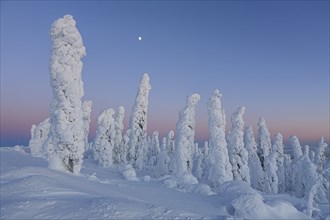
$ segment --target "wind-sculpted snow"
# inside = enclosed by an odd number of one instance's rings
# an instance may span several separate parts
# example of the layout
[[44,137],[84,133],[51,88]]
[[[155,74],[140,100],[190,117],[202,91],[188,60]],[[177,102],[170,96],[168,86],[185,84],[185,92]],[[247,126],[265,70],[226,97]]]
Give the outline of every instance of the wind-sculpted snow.
[[[247,183],[240,181],[232,181],[226,182],[217,190],[218,194],[212,191],[208,185],[195,183],[182,188],[168,188],[163,184],[172,177],[168,176],[160,179],[151,178],[137,172],[135,178],[142,181],[129,181],[134,177],[134,173],[130,165],[122,167],[113,165],[107,168],[102,168],[93,160],[85,160],[80,175],[73,175],[67,171],[62,172],[48,169],[46,161],[40,157],[32,157],[27,148],[22,147],[8,148],[0,147],[1,165],[0,188],[1,198],[0,202],[1,212],[0,219],[86,219],[90,218],[101,219],[228,219],[232,218],[251,219],[309,219],[302,211],[306,209],[307,205],[305,200],[294,198],[288,195],[264,195],[251,188]],[[320,216],[324,219],[327,214],[327,207],[323,206]]]

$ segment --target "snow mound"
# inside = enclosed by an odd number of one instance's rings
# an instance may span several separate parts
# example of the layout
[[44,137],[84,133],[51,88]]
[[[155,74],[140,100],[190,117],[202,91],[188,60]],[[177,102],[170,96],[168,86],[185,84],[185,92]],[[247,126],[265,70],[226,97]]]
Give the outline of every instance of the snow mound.
[[248,183],[247,182],[239,181],[228,181],[224,183],[218,188],[217,187],[217,192],[220,194],[229,194],[235,196],[248,193],[255,194],[257,193],[257,191],[250,187]]
[[136,172],[134,168],[133,169],[132,165],[128,164],[126,165],[120,166],[119,169],[122,174],[126,180],[131,181],[139,181],[139,180],[136,176]]
[[144,177],[144,182],[149,182],[151,179],[151,177],[147,175],[145,176]]
[[186,192],[197,193],[208,196],[211,195],[215,195],[217,194],[212,191],[211,190],[210,186],[209,186],[205,184],[192,184],[194,185],[190,185],[187,189]]
[[271,203],[265,203],[263,196],[255,190],[250,187],[247,182],[239,181],[228,181],[218,188],[219,195],[226,198],[230,201],[230,205],[226,207],[230,214],[234,215],[235,219],[310,219],[303,213],[298,211],[292,204],[280,201],[276,201]]

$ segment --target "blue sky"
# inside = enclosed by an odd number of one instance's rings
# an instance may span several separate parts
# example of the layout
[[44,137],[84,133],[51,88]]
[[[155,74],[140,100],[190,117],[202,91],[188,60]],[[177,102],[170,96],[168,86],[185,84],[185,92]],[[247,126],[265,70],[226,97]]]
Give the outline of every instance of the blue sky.
[[85,93],[84,99],[93,100],[91,138],[95,133],[95,119],[102,110],[110,107],[116,109],[121,105],[125,106],[127,124],[142,74],[146,72],[150,75],[152,88],[149,101],[149,133],[157,129],[162,136],[171,129],[175,129],[178,113],[184,106],[188,95],[199,92],[201,100],[196,110],[196,139],[200,141],[208,139],[206,101],[215,89],[219,89],[223,95],[222,103],[227,115],[227,130],[231,128],[230,115],[240,106],[246,106],[245,122],[256,129],[259,115],[264,117],[273,136],[280,131],[286,140],[291,134],[295,134],[305,143],[316,142],[323,135],[329,143],[329,1],[1,1],[1,145],[28,144],[31,125],[39,122],[48,117],[49,104],[52,96],[49,79],[49,64],[51,45],[49,34],[50,27],[53,21],[66,14],[73,15],[83,39],[88,54],[84,59],[83,77]]

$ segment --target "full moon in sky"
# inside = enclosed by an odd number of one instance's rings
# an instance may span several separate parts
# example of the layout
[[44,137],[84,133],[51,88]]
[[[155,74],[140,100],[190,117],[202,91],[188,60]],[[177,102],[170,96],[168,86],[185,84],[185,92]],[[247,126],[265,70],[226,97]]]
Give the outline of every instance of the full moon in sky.
[[139,35],[138,40],[141,41],[142,39],[141,35],[140,37]]

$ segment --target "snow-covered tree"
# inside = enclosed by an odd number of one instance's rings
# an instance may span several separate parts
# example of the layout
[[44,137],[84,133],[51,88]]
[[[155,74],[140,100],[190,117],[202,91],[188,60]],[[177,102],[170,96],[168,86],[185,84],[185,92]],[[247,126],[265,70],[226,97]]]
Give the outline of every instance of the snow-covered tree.
[[175,169],[175,160],[174,158],[175,148],[174,131],[172,130],[170,130],[167,136],[166,141],[166,146],[168,154],[169,160],[170,160],[169,165],[169,173],[173,173]]
[[126,149],[124,144],[123,143],[123,131],[124,127],[123,122],[124,118],[125,110],[123,106],[120,106],[118,109],[118,113],[116,118],[115,121],[115,132],[116,132],[114,149],[113,153],[115,154],[113,156],[115,164],[116,163],[120,163],[124,164],[126,161],[126,155],[127,149]]
[[310,150],[309,153],[310,160],[311,162],[315,162],[315,152],[312,150]]
[[264,118],[262,117],[259,118],[258,127],[258,140],[259,144],[258,155],[260,159],[262,167],[263,167],[264,170],[264,161],[270,152],[271,147],[271,143],[270,134],[268,129]]
[[248,163],[248,153],[244,146],[243,137],[244,135],[243,130],[244,124],[243,117],[245,110],[245,106],[238,108],[236,112],[232,115],[231,119],[232,127],[230,132],[228,136],[228,146],[229,160],[232,166],[233,178],[235,180],[241,180],[250,183],[250,177]]
[[194,160],[193,166],[193,170],[192,172],[195,177],[199,180],[201,180],[203,175],[203,162],[204,156],[202,151],[203,150],[198,147],[195,149]]
[[98,116],[97,121],[97,125],[96,136],[93,142],[93,152],[94,158],[98,161],[101,166],[105,167],[109,166],[113,164],[113,150],[115,143],[116,132],[115,127],[115,121],[113,117],[115,113],[115,112],[112,108],[105,110]]
[[164,137],[162,140],[161,150],[160,151],[157,157],[157,163],[155,171],[155,175],[158,177],[163,176],[169,173],[169,165],[170,161],[167,150],[167,139]]
[[303,148],[303,155],[308,155],[309,157],[309,153],[310,149],[309,145],[305,145]]
[[46,119],[38,124],[39,125],[32,125],[31,132],[31,138],[29,142],[29,147],[33,156],[43,157],[46,156],[46,152],[44,148],[44,144],[49,132],[50,126],[49,118]]
[[85,148],[85,136],[83,116],[81,97],[84,95],[83,84],[81,77],[82,69],[83,65],[81,60],[86,54],[85,48],[83,44],[82,38],[76,27],[76,22],[70,14],[56,20],[52,25],[50,33],[52,41],[52,48],[50,66],[51,84],[53,95],[50,110],[50,121],[51,125],[48,137],[45,143],[48,153],[49,168],[61,170],[67,170],[76,174],[80,172],[81,167],[83,160],[83,155]]
[[301,160],[299,164],[300,166],[300,171],[299,175],[301,176],[300,179],[301,183],[298,185],[297,186],[298,193],[297,196],[308,198],[310,192],[313,186],[317,181],[319,178],[319,176],[317,172],[317,168],[315,164],[311,162],[309,158],[309,154],[304,154],[301,158]]
[[172,130],[170,130],[167,136],[166,143],[166,147],[168,152],[168,156],[171,158],[172,158],[175,150],[174,137],[174,131]]
[[149,83],[149,78],[148,74],[144,74],[140,83],[136,98],[134,107],[133,107],[131,116],[129,130],[130,128],[130,133],[128,145],[127,161],[132,164],[134,168],[142,169],[144,158],[137,158],[144,155],[143,151],[147,148],[147,122],[148,102],[148,98],[151,87]]
[[292,135],[294,136],[290,136],[289,141],[289,143],[292,149],[293,153],[293,158],[291,164],[291,186],[292,190],[294,190],[297,196],[301,196],[301,189],[303,188],[302,181],[302,177],[300,168],[301,166],[301,158],[303,155],[301,148],[301,146],[299,140],[296,136]]
[[146,158],[145,164],[144,164],[147,168],[152,169],[156,166],[157,162],[158,155],[160,151],[159,135],[158,131],[154,131],[152,135],[152,138],[147,150],[146,154]]
[[272,148],[275,150],[276,154],[277,173],[278,183],[278,192],[280,193],[284,193],[285,191],[285,182],[284,165],[284,161],[283,142],[283,136],[279,133],[277,133],[275,137],[275,139],[274,144]]
[[203,157],[202,166],[203,172],[202,179],[207,179],[209,175],[209,150],[208,141],[205,141],[202,149]]
[[292,174],[291,169],[291,161],[292,163],[291,156],[288,154],[284,154],[284,165],[285,187],[286,192],[292,190],[292,181],[291,172]]
[[277,156],[276,152],[272,149],[270,153],[269,153],[267,157],[266,156],[264,161],[265,175],[265,187],[264,191],[268,193],[278,193],[278,184],[277,169],[278,171],[276,160],[277,160]]
[[193,158],[195,146],[194,138],[195,134],[195,107],[198,103],[200,99],[200,95],[194,94],[188,97],[186,107],[180,111],[179,116],[179,121],[177,122],[176,129],[175,152],[175,176],[179,177],[185,174],[191,174],[193,165]]
[[85,144],[85,153],[90,150],[90,145],[88,141],[89,128],[91,119],[90,118],[91,111],[92,107],[92,101],[88,100],[86,101],[84,101],[82,105],[83,117],[84,126]]
[[215,90],[212,96],[209,98],[207,106],[208,108],[208,125],[210,133],[209,148],[209,156],[208,158],[209,162],[209,166],[208,179],[210,183],[213,187],[217,187],[226,181],[233,180],[232,167],[229,161],[225,131],[225,127],[226,123],[225,118],[225,113],[221,106],[221,99],[222,95],[219,90]]
[[321,137],[321,139],[316,149],[315,156],[315,164],[317,165],[317,169],[320,174],[322,172],[325,160],[325,150],[327,147],[328,146],[327,143],[324,142],[324,137]]
[[254,135],[252,126],[247,126],[244,133],[244,141],[245,147],[248,152],[248,163],[250,175],[250,178],[251,186],[255,189],[262,191],[264,190],[264,172],[261,166],[261,163],[259,158],[257,154],[257,143],[256,143]]

